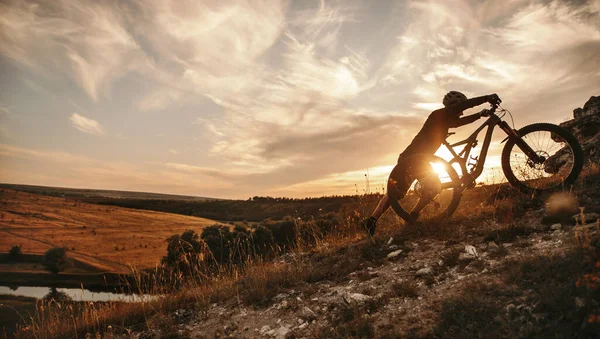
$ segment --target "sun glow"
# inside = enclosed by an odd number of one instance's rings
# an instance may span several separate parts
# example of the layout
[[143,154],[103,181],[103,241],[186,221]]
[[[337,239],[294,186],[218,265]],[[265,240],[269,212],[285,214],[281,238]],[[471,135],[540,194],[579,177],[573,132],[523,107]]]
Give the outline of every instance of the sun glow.
[[431,163],[432,168],[435,173],[440,177],[447,176],[447,172],[444,164],[439,162],[437,163]]

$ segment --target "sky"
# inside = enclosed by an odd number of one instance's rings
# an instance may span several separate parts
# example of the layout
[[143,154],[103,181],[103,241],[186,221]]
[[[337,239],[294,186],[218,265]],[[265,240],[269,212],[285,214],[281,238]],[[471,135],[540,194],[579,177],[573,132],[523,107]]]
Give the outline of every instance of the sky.
[[[128,190],[243,199],[259,195],[298,197],[362,193],[366,190],[365,173],[369,174],[371,191],[380,190],[400,152],[408,145],[431,111],[441,107],[442,95],[451,90],[463,91],[468,97],[497,93],[513,114],[516,128],[534,122],[560,123],[572,117],[572,110],[583,105],[592,95],[600,95],[600,0],[580,1],[493,0],[399,1],[159,0],[56,0],[50,1],[0,0],[0,182],[69,187]],[[500,144],[494,143],[491,150],[490,169],[499,163]],[[456,141],[477,127],[472,124],[457,130]],[[504,138],[498,130],[494,142]]]

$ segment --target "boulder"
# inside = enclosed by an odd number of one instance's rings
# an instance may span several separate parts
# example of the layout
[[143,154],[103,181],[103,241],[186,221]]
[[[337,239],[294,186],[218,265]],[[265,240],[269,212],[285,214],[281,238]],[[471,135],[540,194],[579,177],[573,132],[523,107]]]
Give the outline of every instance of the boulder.
[[[576,108],[573,112],[573,119],[561,123],[560,126],[570,131],[577,138],[581,145],[584,152],[586,162],[589,161],[596,163],[600,163],[600,96],[593,96],[584,104],[583,108]],[[549,158],[544,165],[547,172],[552,173],[556,173],[566,162],[568,153],[566,149],[562,149]]]

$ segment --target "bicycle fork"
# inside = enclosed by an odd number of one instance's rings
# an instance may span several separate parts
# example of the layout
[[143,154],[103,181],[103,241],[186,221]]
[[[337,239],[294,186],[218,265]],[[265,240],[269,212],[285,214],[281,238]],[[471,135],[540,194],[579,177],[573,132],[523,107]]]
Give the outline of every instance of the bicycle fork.
[[519,135],[516,130],[510,127],[505,121],[502,121],[497,125],[509,136],[501,142],[503,142],[510,138],[510,139],[514,141],[517,146],[525,153],[530,160],[537,164],[542,164],[546,160],[545,157],[538,155]]

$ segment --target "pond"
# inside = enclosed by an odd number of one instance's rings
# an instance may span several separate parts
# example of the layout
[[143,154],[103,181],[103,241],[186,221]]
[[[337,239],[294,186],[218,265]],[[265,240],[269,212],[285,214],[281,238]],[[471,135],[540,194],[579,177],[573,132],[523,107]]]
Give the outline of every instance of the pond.
[[157,296],[106,292],[93,292],[87,289],[42,287],[28,287],[22,286],[17,288],[5,286],[0,286],[0,295],[9,295],[29,297],[40,299],[69,299],[73,301],[91,301],[95,302],[108,301],[135,302],[148,301],[157,298]]

